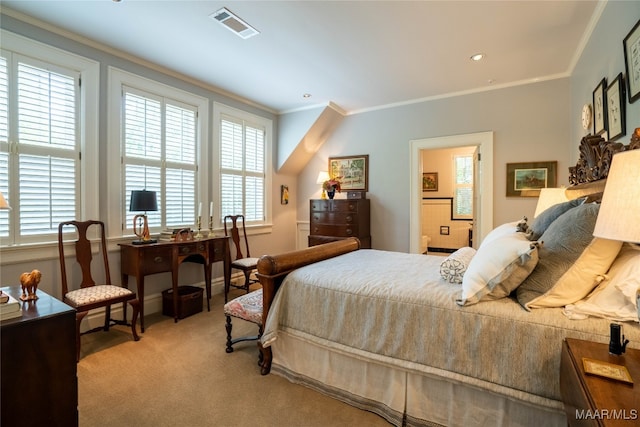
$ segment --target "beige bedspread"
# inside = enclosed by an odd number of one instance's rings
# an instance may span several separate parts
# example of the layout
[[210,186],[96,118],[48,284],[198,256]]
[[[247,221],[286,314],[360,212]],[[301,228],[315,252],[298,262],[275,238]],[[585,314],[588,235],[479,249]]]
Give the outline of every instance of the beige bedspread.
[[[301,268],[289,274],[278,293],[270,310],[262,340],[266,347],[277,339],[278,331],[282,330],[306,340],[358,357],[374,360],[407,370],[442,376],[543,406],[557,406],[560,399],[559,382],[560,357],[562,341],[566,336],[608,343],[610,322],[602,319],[568,320],[559,309],[538,309],[528,312],[510,298],[461,307],[454,303],[460,292],[460,285],[450,284],[440,278],[439,267],[442,257],[373,250],[360,250]],[[628,324],[623,330],[631,342],[630,346],[638,348],[640,340],[640,326]]]

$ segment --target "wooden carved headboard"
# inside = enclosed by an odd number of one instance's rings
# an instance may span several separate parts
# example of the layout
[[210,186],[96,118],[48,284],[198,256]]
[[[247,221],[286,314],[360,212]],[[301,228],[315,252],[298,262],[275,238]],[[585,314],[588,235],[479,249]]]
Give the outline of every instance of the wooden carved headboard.
[[613,155],[619,152],[636,149],[640,149],[640,128],[636,128],[631,137],[630,143],[628,145],[618,142],[606,141],[600,136],[589,135],[582,138],[579,148],[580,154],[577,164],[569,169],[569,182],[571,186],[567,190],[567,196],[572,199],[586,195],[602,194],[611,165]]

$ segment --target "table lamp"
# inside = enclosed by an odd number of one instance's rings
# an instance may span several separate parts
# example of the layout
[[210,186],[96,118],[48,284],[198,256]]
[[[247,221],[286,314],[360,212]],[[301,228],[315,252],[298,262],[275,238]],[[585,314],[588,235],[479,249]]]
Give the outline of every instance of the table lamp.
[[330,179],[329,175],[327,171],[320,171],[318,175],[316,183],[321,185],[322,187],[322,192],[321,199],[327,199],[326,191],[325,190],[323,185],[325,181],[329,180]]
[[614,154],[607,179],[593,234],[596,237],[633,243],[640,243],[640,224],[638,212],[640,211],[640,149],[635,149]]
[[155,191],[149,191],[145,190],[132,190],[130,201],[130,211],[135,212],[144,211],[144,214],[135,215],[133,219],[133,227],[135,235],[140,239],[131,243],[138,245],[154,243],[158,241],[150,238],[150,234],[148,226],[146,211],[157,211],[157,200]]
[[538,201],[534,215],[534,218],[538,216],[547,209],[552,206],[569,200],[565,193],[565,188],[545,188],[541,189]]
[[11,208],[7,202],[1,191],[0,192],[0,209],[11,209]]

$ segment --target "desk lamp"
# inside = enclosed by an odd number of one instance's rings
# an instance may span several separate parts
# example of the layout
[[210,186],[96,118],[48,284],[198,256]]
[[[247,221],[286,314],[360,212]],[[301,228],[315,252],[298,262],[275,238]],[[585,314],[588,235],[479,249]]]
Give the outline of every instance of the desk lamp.
[[135,215],[133,219],[133,227],[135,235],[140,239],[131,243],[136,245],[155,243],[158,241],[150,238],[150,234],[148,226],[146,211],[158,211],[157,206],[156,191],[149,191],[145,190],[132,190],[130,201],[130,211],[135,212],[144,211],[144,214]]

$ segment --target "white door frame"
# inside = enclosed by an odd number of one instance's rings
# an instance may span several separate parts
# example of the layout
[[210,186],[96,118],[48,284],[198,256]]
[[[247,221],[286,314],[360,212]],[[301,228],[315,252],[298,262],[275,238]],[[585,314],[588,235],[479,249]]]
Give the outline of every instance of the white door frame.
[[422,190],[422,158],[421,151],[425,149],[437,149],[467,146],[477,146],[481,157],[479,174],[480,182],[474,184],[474,192],[478,193],[479,209],[479,217],[474,219],[477,223],[477,228],[480,235],[473,238],[477,246],[493,228],[493,131],[477,133],[429,138],[410,141],[410,229],[409,233],[410,239],[410,253],[421,253],[421,212]]

